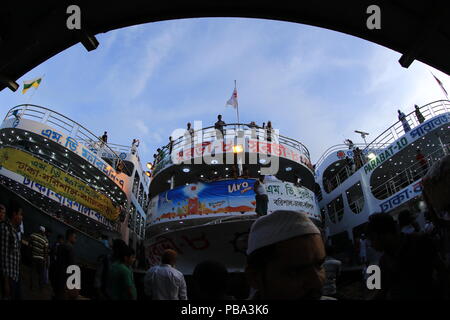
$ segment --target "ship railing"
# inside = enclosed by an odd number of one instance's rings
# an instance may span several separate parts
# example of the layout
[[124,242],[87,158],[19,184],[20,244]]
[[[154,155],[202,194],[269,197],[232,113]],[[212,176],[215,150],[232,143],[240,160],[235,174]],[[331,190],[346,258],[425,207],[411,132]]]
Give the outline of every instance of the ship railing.
[[4,119],[4,120],[16,118],[26,118],[55,127],[62,131],[64,133],[76,139],[96,154],[100,152],[105,151],[113,156],[113,161],[117,163],[122,161],[115,151],[111,148],[108,143],[104,143],[101,138],[92,133],[92,132],[75,121],[57,112],[45,107],[29,104],[24,104],[13,107],[9,110]]
[[255,213],[254,215],[238,216],[232,216],[215,219],[215,220],[207,222],[201,225],[207,226],[205,225],[213,225],[220,224],[224,222],[240,221],[249,220],[254,220],[257,218]]
[[336,223],[342,220],[344,213],[344,209],[343,205],[340,209],[335,208],[334,203],[332,207],[331,208],[329,204],[327,207],[327,208],[329,219],[334,223]]
[[[220,131],[213,126],[210,126],[194,131],[192,138],[186,130],[186,133],[172,142],[172,148],[170,143],[162,147],[161,150],[160,155],[157,155],[154,165],[154,167],[163,160],[164,155],[168,155],[168,150],[177,151],[190,146],[197,141],[210,142],[217,140]],[[256,127],[250,124],[238,123],[231,123],[223,126],[223,138],[221,132],[219,136],[225,140],[237,137],[248,139],[257,139],[263,141],[267,141],[267,128]],[[307,158],[310,162],[310,154],[305,145],[296,140],[279,134],[275,134],[274,129],[272,129],[271,142],[276,143],[294,148]]]
[[428,171],[434,163],[438,161],[443,157],[450,152],[450,144],[448,144],[443,146],[439,146],[436,150],[426,156],[426,164],[422,164],[415,160],[413,164],[401,171],[397,172],[394,176],[389,178],[383,183],[376,187],[372,189],[372,194],[378,199],[382,200],[387,198],[393,195],[406,187],[410,185],[414,182],[420,180]]
[[[44,201],[40,204],[35,201],[39,199],[39,197],[35,197],[29,198],[24,194],[17,192],[17,189],[13,191],[13,186],[10,184],[18,185],[18,183],[12,180],[8,181],[5,181],[6,177],[0,176],[1,184],[10,191],[15,193],[15,195],[19,197],[29,205],[58,221],[93,239],[98,241],[95,235],[92,234],[88,231],[83,229],[81,225],[74,222],[64,216],[58,216],[53,207],[50,207],[46,201]],[[102,225],[110,231],[120,232],[120,225],[116,222],[112,222],[110,226],[108,226],[94,220],[96,224]],[[83,215],[68,207],[66,208],[70,210],[76,212],[77,215]]]
[[[329,148],[324,152],[316,163],[315,166],[316,170],[320,167],[326,158],[331,154],[341,151],[347,152],[348,151],[352,151],[352,147],[351,149],[348,144],[336,144],[338,145],[334,145]],[[361,143],[355,143],[354,142],[353,147],[354,148],[358,147],[359,149],[363,150],[366,148],[367,144]],[[375,144],[373,147],[374,149],[377,148],[382,148],[383,146],[382,144],[378,145]]]
[[[367,162],[366,154],[373,152],[377,154],[383,151],[388,146],[402,136],[404,131],[403,126],[401,121],[398,121],[367,145],[365,147],[361,152],[361,158],[362,164]],[[423,106],[419,108],[426,121],[437,115],[450,112],[450,105],[449,101],[443,100],[439,100]],[[335,189],[344,181],[349,178],[355,172],[360,169],[358,168],[354,171],[346,165],[335,174],[324,182],[324,189],[329,193]],[[415,116],[415,110],[408,114],[406,118],[411,128],[411,130],[421,124],[420,123]],[[341,144],[329,148],[322,156],[316,165],[316,169],[320,165],[327,156],[333,152],[340,150],[338,146],[345,146],[345,144]]]
[[364,196],[362,196],[349,203],[349,207],[352,211],[353,213],[357,214],[361,212],[363,210],[364,206]]
[[[376,149],[372,146],[376,145],[378,150],[380,145],[384,148],[388,146],[398,139],[406,133],[403,126],[402,122],[399,120],[392,125],[368,144],[365,150],[372,149]],[[437,100],[439,101],[432,102],[423,106],[419,107],[419,109],[426,121],[440,114],[450,112],[450,101],[446,100]],[[416,110],[414,110],[406,115],[406,119],[408,123],[411,130],[420,125],[420,123],[415,115]]]
[[[97,192],[100,193],[111,200],[114,204],[119,206],[123,204],[119,202],[115,199],[108,195],[107,191],[103,190],[96,186],[91,183],[91,181],[96,179],[88,179],[79,175],[74,176],[71,172],[72,168],[70,166],[70,162],[67,164],[62,163],[54,159],[50,162],[46,159],[42,157],[38,154],[33,153],[32,156],[52,166],[54,166],[63,171],[67,174],[75,177],[79,180],[83,182],[92,188]],[[7,147],[22,151],[28,153],[28,151],[22,148],[17,147],[17,145],[4,144],[3,147]],[[126,196],[124,195],[124,196],[126,200]]]

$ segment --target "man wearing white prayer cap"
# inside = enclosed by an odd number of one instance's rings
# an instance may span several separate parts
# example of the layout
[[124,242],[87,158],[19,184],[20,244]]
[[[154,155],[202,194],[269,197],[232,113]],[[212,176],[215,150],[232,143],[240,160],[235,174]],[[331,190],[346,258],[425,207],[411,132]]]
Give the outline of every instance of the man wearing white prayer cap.
[[322,238],[319,230],[305,213],[294,211],[276,211],[271,214],[261,217],[254,222],[250,231],[248,241],[246,274],[251,286],[256,292],[252,299],[281,299],[285,300],[296,299],[321,299],[321,291],[325,281],[325,272],[322,266],[326,256]]

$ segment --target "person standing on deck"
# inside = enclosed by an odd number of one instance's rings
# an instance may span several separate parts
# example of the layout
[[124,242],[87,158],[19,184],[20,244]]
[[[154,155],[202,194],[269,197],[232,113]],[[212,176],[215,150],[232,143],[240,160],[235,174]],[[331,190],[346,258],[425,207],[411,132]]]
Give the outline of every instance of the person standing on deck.
[[[224,139],[225,134],[224,133],[224,127],[226,124],[222,119],[222,115],[219,114],[218,116],[218,120],[215,124],[216,136],[216,138]],[[219,131],[221,136],[218,135]]]
[[267,215],[268,205],[268,196],[265,187],[264,180],[264,176],[260,176],[258,180],[255,181],[254,188],[256,204],[255,212],[256,212],[258,216],[262,216]]
[[418,105],[413,106],[415,107],[415,113],[416,117],[420,124],[424,122],[425,120],[424,116],[422,114]]
[[108,141],[108,136],[106,130],[101,138],[102,142],[103,140],[103,145],[107,143]]
[[398,120],[402,122],[403,128],[405,133],[409,132],[411,129],[408,122],[406,118],[406,116],[402,111],[398,110]]
[[420,176],[424,176],[427,172],[428,168],[428,163],[425,157],[421,152],[420,149],[417,149],[416,152],[416,159],[420,166]]

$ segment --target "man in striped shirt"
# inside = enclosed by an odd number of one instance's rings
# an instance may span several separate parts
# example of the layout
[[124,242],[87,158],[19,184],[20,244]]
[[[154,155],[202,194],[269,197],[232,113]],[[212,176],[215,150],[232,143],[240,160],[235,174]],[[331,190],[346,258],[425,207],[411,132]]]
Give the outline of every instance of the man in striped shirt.
[[18,228],[22,222],[22,209],[16,202],[12,202],[6,213],[6,220],[0,223],[0,271],[2,280],[1,293],[1,298],[11,300],[21,300],[20,285],[20,262],[21,258],[20,251],[20,242],[17,234]]
[[32,255],[32,262],[33,270],[31,280],[31,289],[34,289],[36,281],[38,282],[38,287],[41,292],[43,288],[45,283],[45,274],[47,266],[49,247],[49,243],[47,238],[45,234],[45,227],[41,226],[40,225],[39,232],[33,233],[30,238],[31,247]]

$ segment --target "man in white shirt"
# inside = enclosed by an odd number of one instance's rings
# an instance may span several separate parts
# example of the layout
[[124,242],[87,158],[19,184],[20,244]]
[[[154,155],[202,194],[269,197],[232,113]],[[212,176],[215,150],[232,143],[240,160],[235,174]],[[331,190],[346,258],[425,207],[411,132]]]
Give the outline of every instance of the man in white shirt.
[[145,294],[153,300],[187,300],[187,292],[186,283],[183,275],[181,272],[174,268],[176,263],[177,252],[170,249],[166,249],[161,257],[161,265],[151,267],[147,272],[144,279],[144,284]]

